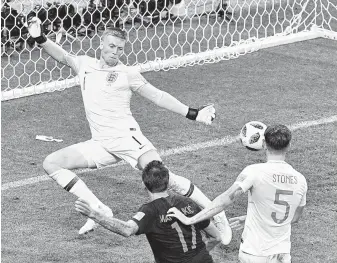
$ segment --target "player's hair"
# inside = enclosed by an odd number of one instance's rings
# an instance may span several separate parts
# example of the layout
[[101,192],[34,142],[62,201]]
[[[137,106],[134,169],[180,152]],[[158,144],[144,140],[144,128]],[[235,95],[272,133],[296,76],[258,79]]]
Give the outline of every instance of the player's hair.
[[268,147],[273,150],[284,150],[289,144],[291,140],[292,136],[291,132],[287,126],[283,125],[270,125],[272,126],[268,126],[264,134],[267,147]]
[[160,161],[154,160],[156,161],[152,161],[148,164],[147,164],[142,173],[142,178],[143,182],[148,190],[152,193],[156,193],[165,191],[168,187],[169,181],[169,173],[168,169],[164,166],[162,162]]
[[115,27],[109,27],[107,28],[106,28],[102,35],[102,39],[103,41],[105,37],[109,35],[110,35],[123,39],[123,40],[127,40],[126,32],[123,30],[119,28]]

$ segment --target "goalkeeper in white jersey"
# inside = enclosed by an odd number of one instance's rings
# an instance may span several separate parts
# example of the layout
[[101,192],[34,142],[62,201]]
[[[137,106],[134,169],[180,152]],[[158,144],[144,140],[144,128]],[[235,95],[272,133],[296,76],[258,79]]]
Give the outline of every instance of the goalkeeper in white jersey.
[[[106,210],[107,214],[112,215],[112,211],[103,205],[85,184],[71,169],[81,168],[101,168],[125,160],[133,167],[141,170],[152,161],[161,159],[156,149],[152,144],[142,133],[130,110],[130,100],[133,92],[137,93],[153,102],[159,106],[196,121],[210,125],[215,117],[215,110],[213,105],[204,106],[198,109],[190,108],[169,94],[154,87],[143,78],[141,74],[122,64],[119,59],[123,52],[126,41],[126,36],[125,32],[117,28],[106,29],[102,36],[100,45],[101,55],[99,60],[86,56],[72,56],[55,43],[45,37],[41,29],[41,21],[36,17],[29,17],[27,26],[30,34],[41,47],[54,59],[72,68],[79,77],[86,115],[92,135],[92,139],[59,150],[47,156],[43,162],[43,166],[48,175],[66,190],[80,198],[84,199],[93,205],[103,206]],[[203,208],[212,202],[196,187],[187,179],[170,172],[170,189],[178,193],[189,197]],[[214,222],[222,234],[222,244],[228,244],[233,236],[224,212],[214,217]],[[94,229],[98,225],[90,218],[85,225],[80,229],[79,234],[84,234]]]
[[267,162],[248,166],[241,172],[236,181],[228,190],[213,200],[212,204],[208,206],[198,214],[190,218],[185,217],[180,211],[175,208],[171,208],[168,212],[169,215],[177,218],[185,224],[189,225],[197,223],[213,216],[221,211],[235,200],[239,196],[248,191],[248,201],[247,216],[230,219],[232,228],[239,228],[244,225],[239,254],[240,263],[291,263],[291,258],[290,254],[291,244],[290,238],[291,234],[291,225],[297,222],[301,216],[306,202],[307,183],[305,177],[285,161],[286,153],[289,149],[291,137],[291,132],[285,125],[274,125],[267,127],[265,134],[265,138]]

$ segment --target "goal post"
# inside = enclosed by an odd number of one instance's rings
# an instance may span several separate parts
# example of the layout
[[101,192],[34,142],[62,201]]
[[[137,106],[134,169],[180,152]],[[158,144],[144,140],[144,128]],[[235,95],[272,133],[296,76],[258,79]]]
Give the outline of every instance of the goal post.
[[[94,4],[80,0],[74,1],[62,0],[59,5],[48,5],[47,9],[46,29],[50,38],[69,52],[76,55],[89,55],[99,58],[99,45],[100,37],[105,27],[112,23],[124,28],[128,36],[128,40],[122,60],[126,64],[136,68],[141,72],[167,70],[198,64],[213,63],[234,58],[266,48],[318,38],[337,40],[337,3],[330,0],[228,0],[170,0],[133,0],[112,1],[116,6],[110,7],[110,13],[106,14],[105,0]],[[78,80],[69,68],[56,62],[36,46],[30,47],[27,42],[28,34],[19,22],[37,5],[32,1],[12,0],[7,6],[2,5],[2,14],[1,35],[2,39],[1,76],[1,101],[60,90],[78,85]],[[46,1],[40,0],[42,5],[46,5]],[[68,7],[71,1],[73,9]]]

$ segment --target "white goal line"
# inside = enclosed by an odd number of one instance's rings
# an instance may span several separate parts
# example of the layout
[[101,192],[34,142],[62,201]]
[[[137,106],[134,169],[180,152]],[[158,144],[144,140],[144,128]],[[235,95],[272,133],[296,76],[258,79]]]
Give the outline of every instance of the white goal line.
[[[159,153],[161,157],[165,157],[173,155],[181,154],[208,148],[222,146],[226,146],[238,141],[239,137],[237,136],[225,136],[224,138],[218,139],[208,141],[184,146],[166,150],[160,150]],[[40,176],[36,176],[29,178],[11,182],[3,184],[1,188],[2,191],[23,186],[33,184],[35,184],[52,179],[47,175],[42,175]],[[293,124],[287,126],[293,131],[300,129],[336,122],[337,122],[337,114],[332,116],[328,117],[310,121],[305,121]],[[127,164],[127,163],[123,161],[116,164],[102,168],[102,169],[119,166]],[[80,169],[82,170],[77,170],[76,174],[81,174],[86,172],[96,170],[94,169]]]

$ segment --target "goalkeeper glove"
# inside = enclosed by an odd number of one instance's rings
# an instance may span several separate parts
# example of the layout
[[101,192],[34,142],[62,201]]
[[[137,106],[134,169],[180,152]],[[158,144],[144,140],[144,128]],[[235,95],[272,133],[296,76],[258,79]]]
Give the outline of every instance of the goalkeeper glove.
[[48,40],[43,32],[43,29],[41,21],[38,17],[34,16],[34,14],[31,14],[31,15],[27,17],[27,23],[26,25],[28,29],[28,31],[30,35],[36,42],[36,43],[41,44],[45,43]]
[[213,104],[208,104],[210,105],[204,105],[200,107],[197,109],[189,108],[186,118],[190,119],[191,120],[195,120],[199,122],[201,122],[207,125],[211,125],[213,121],[215,118],[215,109]]

